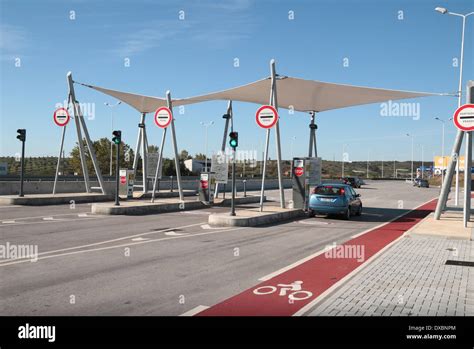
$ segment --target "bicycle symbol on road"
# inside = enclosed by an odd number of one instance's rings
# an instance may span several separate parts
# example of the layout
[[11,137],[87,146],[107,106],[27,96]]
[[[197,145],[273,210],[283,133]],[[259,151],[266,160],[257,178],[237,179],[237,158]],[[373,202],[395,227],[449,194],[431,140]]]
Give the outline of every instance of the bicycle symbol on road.
[[279,284],[276,286],[262,286],[253,290],[254,295],[268,295],[273,293],[277,291],[277,287],[281,287],[280,288],[279,296],[288,296],[289,302],[304,300],[309,298],[313,295],[312,292],[302,290],[303,281],[295,281],[290,284]]

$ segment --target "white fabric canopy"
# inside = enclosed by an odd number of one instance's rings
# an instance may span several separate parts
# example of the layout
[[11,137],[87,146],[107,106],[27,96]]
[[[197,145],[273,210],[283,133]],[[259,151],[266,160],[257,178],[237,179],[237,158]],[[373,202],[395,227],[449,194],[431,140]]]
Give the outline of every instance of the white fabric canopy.
[[[310,111],[318,112],[353,106],[395,100],[440,95],[444,95],[437,93],[415,92],[364,87],[331,83],[288,77],[277,77],[277,98],[279,107],[303,112]],[[185,105],[214,100],[228,100],[254,103],[263,105],[269,103],[271,83],[271,79],[267,78],[249,84],[217,92],[199,96],[172,100],[173,106]],[[142,113],[154,112],[157,108],[168,105],[165,98],[146,96],[113,90],[85,84],[80,84],[112,96],[128,104]]]

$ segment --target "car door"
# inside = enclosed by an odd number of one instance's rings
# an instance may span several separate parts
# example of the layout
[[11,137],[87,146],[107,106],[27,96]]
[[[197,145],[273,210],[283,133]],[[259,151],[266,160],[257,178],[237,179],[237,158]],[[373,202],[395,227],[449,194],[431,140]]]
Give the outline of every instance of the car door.
[[353,212],[357,212],[361,203],[360,199],[358,198],[357,194],[353,188],[350,188],[351,196],[352,198],[350,202],[352,207],[351,208]]

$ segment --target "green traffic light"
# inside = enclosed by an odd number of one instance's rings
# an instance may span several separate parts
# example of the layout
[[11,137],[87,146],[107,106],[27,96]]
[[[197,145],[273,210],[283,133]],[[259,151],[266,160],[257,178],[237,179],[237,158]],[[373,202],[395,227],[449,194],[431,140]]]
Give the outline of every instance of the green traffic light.
[[236,147],[237,145],[237,141],[235,139],[231,139],[233,140],[230,140],[230,146],[232,147]]

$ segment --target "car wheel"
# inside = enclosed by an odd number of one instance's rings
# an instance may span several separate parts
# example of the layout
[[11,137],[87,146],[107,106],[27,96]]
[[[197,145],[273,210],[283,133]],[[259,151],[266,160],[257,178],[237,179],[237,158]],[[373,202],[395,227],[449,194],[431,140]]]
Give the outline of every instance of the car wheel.
[[346,211],[343,215],[343,219],[346,220],[350,220],[351,214],[350,207],[348,207]]
[[358,212],[357,210],[356,216],[361,216],[362,214],[362,203],[359,207]]
[[309,209],[308,212],[309,217],[315,217],[315,212],[313,210]]

